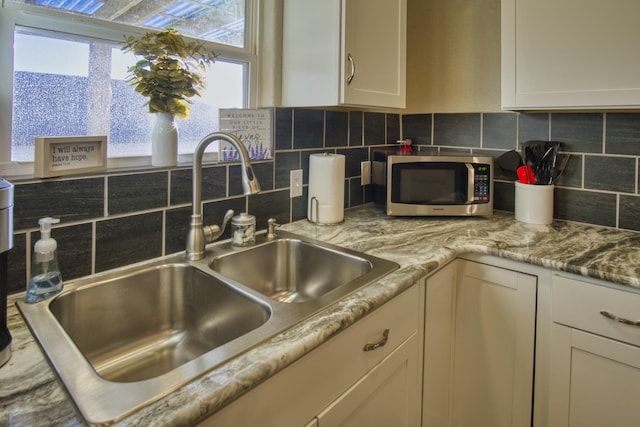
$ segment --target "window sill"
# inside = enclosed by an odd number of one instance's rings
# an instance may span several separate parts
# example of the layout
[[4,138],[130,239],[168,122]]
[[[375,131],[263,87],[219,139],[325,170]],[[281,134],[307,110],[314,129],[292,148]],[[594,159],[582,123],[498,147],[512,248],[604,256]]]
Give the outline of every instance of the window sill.
[[[177,169],[192,168],[193,154],[179,154],[177,166],[163,167],[152,166],[150,156],[111,158],[107,159],[107,168],[103,171],[88,173],[67,175],[59,177],[45,178],[38,178],[33,175],[34,166],[33,162],[16,162],[0,165],[0,176],[13,183],[23,183],[31,181],[63,179],[73,179],[109,175],[114,175],[132,172],[156,171]],[[205,153],[203,160],[203,165],[208,165],[219,164],[217,153]],[[237,162],[224,162],[228,164],[233,164]]]

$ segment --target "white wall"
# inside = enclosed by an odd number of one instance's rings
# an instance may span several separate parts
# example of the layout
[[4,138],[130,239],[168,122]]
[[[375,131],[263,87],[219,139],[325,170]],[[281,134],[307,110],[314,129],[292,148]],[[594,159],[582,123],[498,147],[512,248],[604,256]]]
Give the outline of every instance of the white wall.
[[500,0],[408,0],[407,102],[406,113],[453,112],[477,112],[500,111]]

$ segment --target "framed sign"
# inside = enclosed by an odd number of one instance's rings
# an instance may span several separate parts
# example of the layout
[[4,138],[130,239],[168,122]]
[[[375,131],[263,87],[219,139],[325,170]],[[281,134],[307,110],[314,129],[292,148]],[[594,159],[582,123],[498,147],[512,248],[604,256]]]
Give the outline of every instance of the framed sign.
[[[273,144],[273,110],[268,108],[261,109],[220,109],[219,118],[220,123],[219,127],[221,131],[230,132],[237,136],[246,146],[252,160],[256,160],[272,158]],[[236,149],[228,143],[220,143],[220,161],[236,161],[240,159]]]
[[55,177],[67,175],[102,171],[106,169],[107,155],[107,136],[72,136],[68,137],[35,137],[35,156],[34,173],[36,177],[42,178]]

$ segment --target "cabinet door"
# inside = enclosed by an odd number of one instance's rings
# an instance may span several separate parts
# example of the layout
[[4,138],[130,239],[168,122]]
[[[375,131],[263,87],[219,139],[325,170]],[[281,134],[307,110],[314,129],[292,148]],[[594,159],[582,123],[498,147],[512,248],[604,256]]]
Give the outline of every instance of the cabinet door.
[[422,409],[423,426],[427,427],[451,426],[452,404],[451,398],[452,394],[453,352],[454,323],[455,319],[455,295],[457,267],[460,261],[454,261],[432,276],[427,279],[424,336],[423,398]]
[[579,0],[502,0],[502,109],[525,109],[548,108],[553,109],[598,107],[619,108],[640,106],[640,51],[637,44],[640,39],[640,27],[637,20],[640,15],[640,3],[636,0],[583,1]]
[[406,0],[285,0],[283,15],[282,92],[282,105],[293,107],[302,107],[342,105],[405,108],[406,68]]
[[318,417],[318,427],[337,427],[341,426],[356,427],[386,426],[403,427],[412,427],[418,425],[419,416],[420,392],[418,360],[417,337],[415,333],[327,408]]
[[342,70],[341,103],[345,104],[405,108],[406,68],[406,0],[343,0],[343,29]]
[[282,102],[284,106],[299,107],[337,105],[340,85],[341,55],[340,51],[341,39],[341,0],[284,0],[283,21],[282,76]]
[[455,323],[453,379],[453,425],[502,427],[531,425],[534,357],[535,323],[537,277],[525,274],[468,261],[461,261],[459,270],[455,298]]
[[637,426],[640,419],[640,406],[637,401],[640,391],[640,348],[560,325],[554,325],[553,333],[549,405],[550,403],[549,422],[550,427],[599,427],[603,426],[628,427]]

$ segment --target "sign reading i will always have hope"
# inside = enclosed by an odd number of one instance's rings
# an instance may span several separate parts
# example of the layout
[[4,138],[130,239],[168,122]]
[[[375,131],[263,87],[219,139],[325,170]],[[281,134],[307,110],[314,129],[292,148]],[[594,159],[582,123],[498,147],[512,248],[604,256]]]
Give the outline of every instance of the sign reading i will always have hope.
[[106,160],[107,136],[74,136],[72,137],[35,137],[35,150],[34,173],[36,177],[44,178],[75,174],[101,171],[106,169]]

